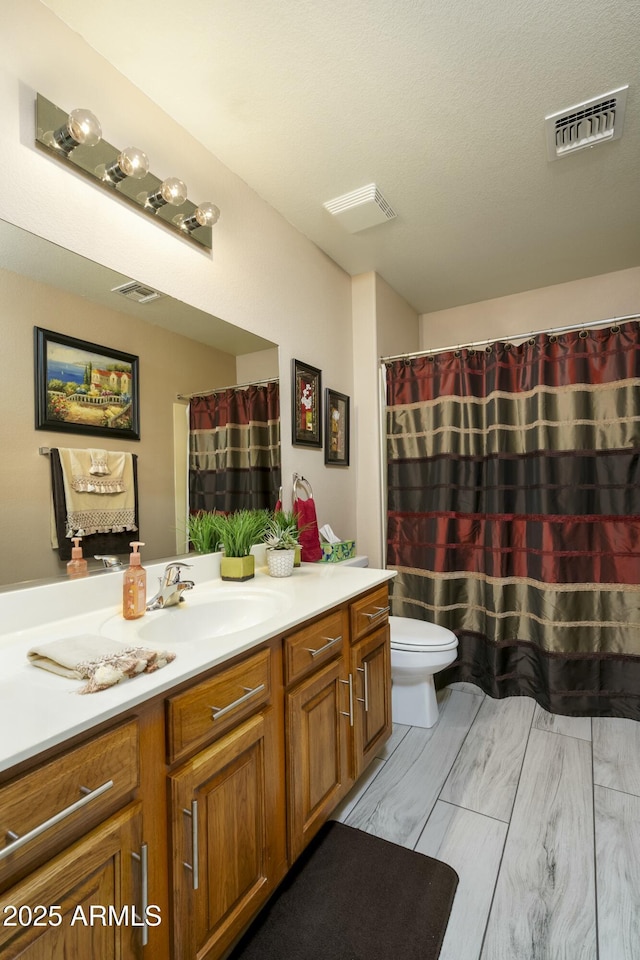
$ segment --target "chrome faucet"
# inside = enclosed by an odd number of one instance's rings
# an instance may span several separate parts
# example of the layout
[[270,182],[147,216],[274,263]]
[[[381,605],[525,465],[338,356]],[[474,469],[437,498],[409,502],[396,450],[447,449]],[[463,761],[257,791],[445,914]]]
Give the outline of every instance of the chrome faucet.
[[113,570],[122,569],[123,565],[122,561],[118,556],[104,555],[94,555],[94,559],[103,561],[104,568]]
[[159,589],[156,595],[146,604],[146,610],[150,611],[176,605],[184,599],[181,593],[194,587],[194,581],[181,579],[181,568],[191,568],[191,565],[183,562],[170,562],[166,567],[162,575],[159,579]]

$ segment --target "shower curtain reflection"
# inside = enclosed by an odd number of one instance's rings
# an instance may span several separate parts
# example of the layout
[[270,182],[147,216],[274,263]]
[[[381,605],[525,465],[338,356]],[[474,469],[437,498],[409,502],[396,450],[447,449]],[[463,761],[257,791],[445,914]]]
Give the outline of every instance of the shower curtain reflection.
[[526,694],[552,713],[640,718],[640,351],[637,320],[617,327],[534,337],[518,346],[500,342],[482,351],[466,349],[387,363],[388,566],[399,571],[393,587],[393,613],[434,621],[455,631],[459,640],[459,660],[440,676],[442,683],[469,680],[494,697]]
[[227,513],[243,509],[274,508],[281,482],[279,385],[277,381],[229,388],[190,399],[189,470],[189,513],[218,510]]

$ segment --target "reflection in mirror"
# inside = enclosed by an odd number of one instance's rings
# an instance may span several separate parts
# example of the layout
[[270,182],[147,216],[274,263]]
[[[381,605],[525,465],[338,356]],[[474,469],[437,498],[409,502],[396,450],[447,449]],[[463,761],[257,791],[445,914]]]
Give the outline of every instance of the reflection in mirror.
[[[187,404],[176,397],[211,390],[219,386],[278,377],[278,345],[164,295],[139,303],[112,291],[131,279],[6,223],[0,221],[0,327],[4,359],[2,383],[3,414],[0,471],[0,585],[65,575],[65,566],[51,546],[51,486],[49,457],[39,455],[39,447],[99,447],[112,451],[127,451],[138,455],[139,518],[140,534],[146,545],[142,555],[149,561],[183,552],[185,543],[188,422]],[[35,429],[33,331],[36,326],[139,356],[141,437],[139,442],[104,436],[78,436]],[[91,561],[91,568],[99,569],[99,562]]]

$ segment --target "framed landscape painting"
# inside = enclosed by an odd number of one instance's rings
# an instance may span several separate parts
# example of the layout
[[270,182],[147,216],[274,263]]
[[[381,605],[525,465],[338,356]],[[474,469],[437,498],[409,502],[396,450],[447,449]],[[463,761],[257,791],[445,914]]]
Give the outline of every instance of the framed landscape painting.
[[124,352],[35,327],[35,387],[36,429],[85,434],[122,437],[134,440],[140,440],[139,415],[139,382],[138,357]]
[[348,396],[327,388],[325,402],[325,465],[349,466],[350,417],[350,400]]
[[321,370],[295,359],[292,362],[292,444],[322,448],[321,389]]

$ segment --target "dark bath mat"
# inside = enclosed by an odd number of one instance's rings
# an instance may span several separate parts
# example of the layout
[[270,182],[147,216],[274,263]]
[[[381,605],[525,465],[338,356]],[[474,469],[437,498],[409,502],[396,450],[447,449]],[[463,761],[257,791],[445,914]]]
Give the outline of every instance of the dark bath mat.
[[459,877],[451,867],[439,861],[334,821],[324,825],[230,955],[229,960],[435,960],[439,955]]

